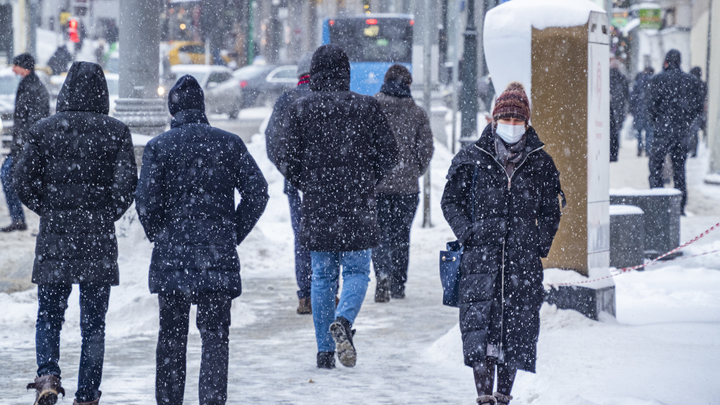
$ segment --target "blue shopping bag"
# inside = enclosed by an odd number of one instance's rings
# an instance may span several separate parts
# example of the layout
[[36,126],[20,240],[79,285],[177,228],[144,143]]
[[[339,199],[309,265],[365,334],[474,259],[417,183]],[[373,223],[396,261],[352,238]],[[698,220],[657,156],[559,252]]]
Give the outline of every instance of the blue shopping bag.
[[440,260],[439,265],[441,282],[443,290],[443,305],[454,307],[459,307],[459,294],[460,264],[463,252],[463,248],[457,240],[446,244],[447,250],[440,252]]

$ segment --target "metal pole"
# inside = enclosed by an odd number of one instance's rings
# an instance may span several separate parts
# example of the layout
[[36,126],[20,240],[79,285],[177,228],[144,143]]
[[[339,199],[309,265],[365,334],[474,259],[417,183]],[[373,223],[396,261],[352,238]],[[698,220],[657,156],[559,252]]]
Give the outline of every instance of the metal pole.
[[159,20],[161,5],[160,0],[121,0],[119,22],[120,44],[119,97],[115,109],[115,117],[122,121],[129,126],[132,132],[147,135],[156,135],[164,131],[168,118],[163,101],[159,96],[157,92],[159,81],[159,41],[160,37]]
[[[459,45],[459,30],[454,27],[452,36],[453,46],[453,51],[452,55],[453,59],[452,82],[452,122],[451,145],[451,153],[456,154],[457,132],[458,93],[459,71],[459,58],[460,54]],[[451,9],[451,21],[459,21],[459,4],[454,0]]]
[[36,46],[37,40],[37,29],[36,20],[37,16],[38,0],[29,0],[26,4],[27,10],[27,25],[28,27],[27,44],[26,52],[30,53],[34,58],[37,58]]
[[[423,105],[429,119],[432,119],[431,104],[431,34],[433,27],[432,19],[430,9],[430,0],[424,0],[424,7],[423,52]],[[430,199],[431,186],[430,177],[430,167],[429,165],[423,177],[423,227],[427,228],[432,226],[431,220]]]
[[461,135],[460,140],[462,147],[474,142],[477,138],[477,115],[478,109],[477,86],[477,31],[475,25],[474,0],[468,0],[467,23],[466,29],[463,35],[464,39],[463,74],[462,80],[463,84],[463,88],[461,106],[462,111],[461,124]]

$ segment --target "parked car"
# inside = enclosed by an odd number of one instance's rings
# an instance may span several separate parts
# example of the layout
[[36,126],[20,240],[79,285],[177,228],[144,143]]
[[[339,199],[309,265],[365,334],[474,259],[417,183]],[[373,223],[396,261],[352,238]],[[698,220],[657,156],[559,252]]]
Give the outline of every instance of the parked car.
[[[185,64],[205,64],[205,44],[201,42],[183,41],[179,41],[171,44],[168,53],[169,60],[172,65]],[[226,55],[219,56],[224,60],[225,63],[229,63],[232,60]],[[210,59],[210,63],[213,63],[213,59],[211,55]]]
[[175,65],[171,68],[177,79],[186,74],[192,75],[196,79],[203,89],[205,94],[205,98],[206,112],[228,114],[229,118],[233,119],[237,118],[241,108],[241,90],[236,79],[233,76],[233,72],[228,68],[223,66],[205,65]]
[[247,108],[255,106],[273,106],[277,98],[286,91],[296,87],[298,81],[296,65],[275,66],[273,65],[250,65],[237,70],[232,74],[239,83],[239,86],[242,90],[242,100],[241,104],[242,108]]

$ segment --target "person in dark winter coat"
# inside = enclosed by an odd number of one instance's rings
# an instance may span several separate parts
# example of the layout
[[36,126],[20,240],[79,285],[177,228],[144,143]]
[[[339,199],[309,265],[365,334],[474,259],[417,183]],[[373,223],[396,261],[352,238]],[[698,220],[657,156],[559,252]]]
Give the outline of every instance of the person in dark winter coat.
[[[299,289],[297,293],[299,303],[296,313],[301,314],[312,314],[311,297],[311,283],[312,273],[310,253],[301,246],[299,234],[302,217],[301,205],[302,201],[298,190],[285,179],[284,186],[284,192],[287,196],[289,201],[291,221],[295,242],[295,267],[296,279]],[[297,66],[299,81],[297,87],[281,95],[276,102],[265,132],[267,154],[272,163],[276,164],[276,144],[280,135],[284,130],[285,117],[287,110],[292,103],[311,94],[310,83],[310,72],[312,53],[307,53],[302,56]]]
[[371,252],[377,281],[375,296],[375,302],[388,302],[391,298],[400,299],[404,298],[409,263],[410,231],[419,201],[419,187],[418,180],[425,172],[429,165],[434,149],[430,122],[425,111],[416,104],[411,95],[409,86],[412,82],[412,77],[409,71],[401,65],[394,65],[387,71],[381,91],[375,95],[385,113],[399,150],[399,162],[377,187],[376,193],[380,239],[378,246]]
[[[301,246],[311,252],[312,274],[311,296],[318,352],[317,365],[322,368],[334,368],[335,349],[341,364],[350,367],[355,365],[356,357],[351,327],[361,307],[369,281],[371,249],[377,245],[379,234],[375,194],[377,185],[397,163],[398,149],[379,102],[372,97],[350,92],[350,66],[346,52],[334,45],[324,45],[317,49],[312,58],[310,83],[312,94],[293,103],[288,110],[286,128],[277,143],[278,147],[276,164],[289,182],[303,193],[300,238]],[[343,290],[336,310],[335,305],[336,286],[341,265],[343,269]]]
[[611,60],[609,75],[610,81],[610,161],[614,162],[618,160],[619,149],[620,145],[620,134],[626,115],[627,103],[629,95],[629,88],[628,81],[624,75],[620,70],[620,64],[616,59]]
[[[232,300],[241,294],[240,263],[236,247],[246,238],[264,212],[268,199],[266,180],[241,139],[236,135],[210,126],[204,111],[204,93],[194,77],[186,75],[180,78],[168,94],[168,105],[172,118],[170,130],[152,139],[145,147],[142,168],[136,196],[136,208],[147,237],[154,244],[149,277],[150,292],[158,294],[160,314],[160,327],[156,356],[156,397],[158,404],[182,404],[184,395],[186,351],[190,306],[197,303],[197,324],[202,340],[202,358],[199,387],[199,404],[224,404],[227,398],[228,339]],[[235,207],[235,189],[241,195],[240,203]]]
[[[643,72],[639,73],[636,77],[630,96],[630,112],[633,116],[633,125],[637,140],[637,155],[641,156],[644,149],[649,154],[652,137],[653,127],[649,121],[647,109],[650,82],[655,70],[651,67],[646,67]],[[643,141],[643,131],[645,136]]]
[[137,172],[130,129],[121,122],[109,116],[109,92],[102,69],[98,64],[77,61],[71,68],[57,99],[57,114],[40,121],[30,128],[28,141],[19,156],[16,170],[18,193],[23,203],[40,216],[40,223],[32,281],[37,284],[39,305],[36,336],[38,377],[32,385],[47,404],[53,403],[61,389],[59,361],[60,333],[68,300],[73,284],[80,284],[82,347],[76,399],[77,404],[97,404],[101,393],[99,389],[103,369],[105,320],[111,287],[119,284],[118,251],[114,225],[132,204],[137,180]]
[[11,225],[0,228],[0,232],[7,232],[27,230],[23,208],[14,186],[12,173],[14,164],[28,137],[28,129],[41,119],[49,116],[49,96],[48,92],[34,71],[34,58],[29,54],[25,53],[17,56],[13,60],[13,72],[22,77],[17,89],[15,101],[14,120],[10,153],[4,161],[0,170],[0,180],[2,184],[11,219]]
[[690,157],[696,157],[699,143],[699,131],[702,130],[706,136],[706,107],[708,90],[707,83],[702,80],[702,69],[696,66],[690,70],[690,74],[698,80],[700,93],[696,99],[700,104],[699,108],[700,112],[696,117],[692,123],[687,144]]
[[679,51],[673,49],[667,53],[664,64],[664,71],[656,75],[651,82],[648,112],[654,127],[653,143],[649,161],[649,182],[651,188],[660,188],[664,187],[662,172],[665,156],[669,154],[672,162],[674,187],[682,192],[681,212],[684,212],[687,196],[685,173],[685,164],[687,156],[687,147],[686,143],[692,124],[697,116],[702,113],[701,88],[699,81],[689,74],[682,72],[681,67],[681,55]]
[[[558,196],[561,192],[558,172],[551,157],[543,149],[544,145],[528,122],[530,112],[528,99],[521,84],[513,81],[498,98],[493,113],[493,121],[484,130],[479,140],[462,150],[452,161],[441,203],[444,216],[464,248],[460,268],[460,321],[465,365],[473,367],[479,404],[507,404],[511,398],[510,394],[517,369],[535,372],[536,348],[540,325],[539,310],[543,301],[543,267],[540,259],[548,255],[560,221]],[[495,365],[498,373],[497,392],[493,393]]]

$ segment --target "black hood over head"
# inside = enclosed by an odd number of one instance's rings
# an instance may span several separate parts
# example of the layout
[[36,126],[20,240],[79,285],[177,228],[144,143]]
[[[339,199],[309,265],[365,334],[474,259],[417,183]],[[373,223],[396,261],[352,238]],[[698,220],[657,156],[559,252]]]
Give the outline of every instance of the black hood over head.
[[665,70],[677,69],[681,69],[681,53],[675,49],[671,49],[666,55],[665,59],[665,63],[667,63]]
[[187,110],[196,110],[205,112],[204,93],[201,87],[195,78],[190,75],[183,75],[176,83],[168,93],[168,105],[170,114],[174,116],[179,112]]
[[350,87],[350,65],[348,56],[341,48],[335,45],[330,44],[319,47],[313,54],[310,73],[311,75],[311,80],[310,84],[313,91],[349,91]]
[[109,112],[109,95],[107,83],[101,66],[97,64],[89,62],[74,62],[68,72],[66,79],[57,99],[57,112],[72,111],[80,111],[93,112],[107,115]]

